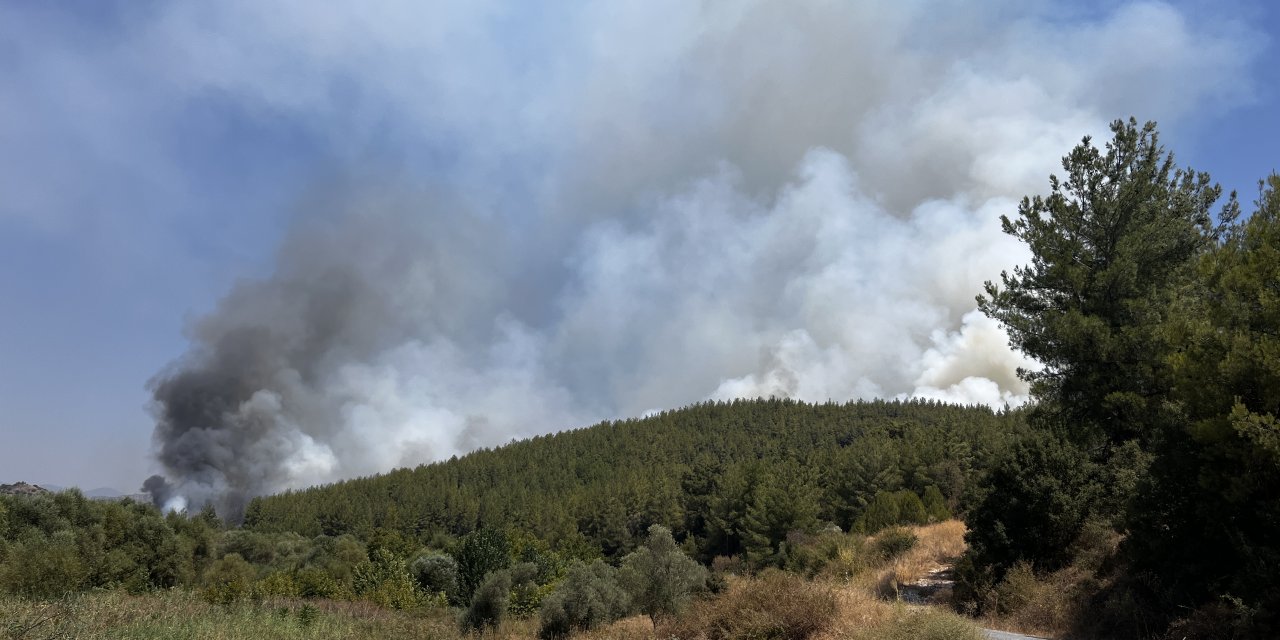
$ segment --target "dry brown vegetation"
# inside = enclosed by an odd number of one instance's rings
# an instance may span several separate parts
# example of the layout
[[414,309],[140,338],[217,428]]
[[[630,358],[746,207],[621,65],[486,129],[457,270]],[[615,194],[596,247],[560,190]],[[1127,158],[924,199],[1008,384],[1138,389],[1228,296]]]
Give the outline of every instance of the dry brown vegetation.
[[697,602],[684,615],[663,627],[661,635],[665,637],[713,640],[727,640],[753,638],[767,638],[779,640],[803,640],[829,628],[839,613],[839,603],[834,589],[828,584],[808,581],[794,574],[770,571],[757,578],[734,580],[727,591],[716,598]]
[[[732,578],[728,592],[717,598],[703,601],[677,620],[661,628],[658,637],[715,640],[762,638],[829,640],[913,639],[938,640],[977,640],[983,636],[973,622],[940,607],[916,606],[900,602],[891,594],[886,598],[881,585],[887,581],[897,586],[912,583],[949,564],[964,550],[964,525],[959,520],[906,529],[916,537],[916,543],[903,554],[888,560],[876,557],[879,537],[844,536],[827,542],[829,559],[812,582],[790,573],[768,572],[758,577]],[[606,634],[597,637],[650,638],[654,635]],[[880,536],[898,535],[885,531]]]

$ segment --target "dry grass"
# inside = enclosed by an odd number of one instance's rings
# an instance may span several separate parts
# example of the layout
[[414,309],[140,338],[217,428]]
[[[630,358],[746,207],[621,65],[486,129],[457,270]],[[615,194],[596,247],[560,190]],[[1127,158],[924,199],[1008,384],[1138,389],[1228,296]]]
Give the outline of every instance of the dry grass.
[[638,615],[623,619],[601,628],[573,635],[574,640],[652,640],[657,637],[653,625],[648,616]]
[[674,638],[716,640],[739,638],[778,638],[820,640],[922,639],[927,640],[980,640],[983,636],[973,621],[940,608],[915,606],[884,599],[878,593],[880,584],[888,580],[894,584],[913,582],[953,562],[964,550],[964,525],[959,520],[908,529],[919,539],[911,549],[887,563],[873,558],[877,539],[865,540],[851,535],[839,542],[834,557],[815,582],[806,582],[793,575],[770,574],[757,578],[734,578],[726,595],[700,604],[679,620],[660,629],[659,635],[610,634],[613,628],[605,629],[599,638]]
[[967,549],[963,538],[967,528],[963,523],[955,519],[936,524],[911,528],[918,538],[917,544],[900,557],[894,560],[888,568],[880,573],[880,577],[892,572],[900,583],[908,583],[916,581],[937,570],[953,563]]
[[834,590],[828,585],[808,581],[795,574],[771,571],[759,577],[733,580],[728,590],[716,598],[696,602],[686,613],[662,627],[661,636],[667,638],[714,640],[758,639],[763,640],[805,640],[828,628],[837,616],[840,606]]
[[1009,570],[1005,577],[988,596],[990,613],[983,618],[983,624],[991,628],[1044,637],[1062,637],[1071,634],[1075,625],[1083,619],[1088,593],[1096,591],[1098,587],[1092,573],[1075,567],[1069,567],[1048,575],[1036,575],[1029,566],[1020,563]]
[[[902,586],[920,581],[927,576],[950,567],[966,548],[964,540],[965,525],[957,520],[949,520],[941,523],[916,527],[906,527],[918,538],[917,543],[904,554],[882,565],[864,564],[861,570],[842,576],[843,581],[853,587],[875,594],[883,599],[896,600]],[[863,547],[873,547],[876,541],[874,537]],[[935,601],[945,600],[945,595]]]
[[[885,591],[896,594],[900,585],[913,583],[949,565],[965,551],[964,536],[966,529],[961,521],[951,520],[937,524],[908,528],[917,538],[917,543],[905,553],[879,568],[870,568],[854,576],[838,588],[839,614],[829,630],[816,636],[814,640],[869,640],[873,639],[978,640],[984,637],[972,621],[940,608],[909,605],[884,599]],[[876,544],[873,537],[869,546]]]
[[[437,610],[412,613],[392,611],[357,602],[274,600],[257,604],[243,603],[225,607],[209,604],[191,592],[174,591],[137,597],[120,592],[88,593],[48,604],[15,599],[0,599],[0,638],[7,640],[51,640],[55,638],[142,640],[181,638],[196,640],[226,640],[246,638],[281,640],[364,638],[408,639],[413,638],[462,638],[452,612]],[[531,621],[514,621],[486,638],[529,638],[534,636],[537,626]]]

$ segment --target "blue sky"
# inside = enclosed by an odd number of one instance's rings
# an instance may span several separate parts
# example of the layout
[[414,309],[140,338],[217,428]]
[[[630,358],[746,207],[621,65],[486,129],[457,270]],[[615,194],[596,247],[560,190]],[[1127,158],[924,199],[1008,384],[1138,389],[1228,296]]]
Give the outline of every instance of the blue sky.
[[[938,302],[899,353],[862,353],[859,340],[826,325],[855,319],[833,309],[801,317],[777,314],[752,288],[675,248],[688,233],[734,217],[718,207],[759,208],[759,216],[800,215],[809,192],[787,184],[824,185],[882,209],[884,229],[922,215],[921,202],[947,202],[973,215],[1044,182],[1045,158],[1065,154],[1071,142],[1113,117],[1159,118],[1170,149],[1252,202],[1257,179],[1279,167],[1280,10],[1266,2],[1142,4],[1115,11],[1102,3],[1056,13],[1057,3],[987,3],[933,17],[926,2],[883,12],[880,33],[830,19],[762,1],[702,15],[670,2],[530,10],[528,3],[370,4],[360,10],[322,9],[309,3],[0,2],[0,463],[0,479],[133,489],[153,471],[149,380],[190,349],[187,330],[239,281],[280,272],[279,247],[312,218],[351,219],[332,202],[387,192],[450,204],[391,215],[429,240],[480,220],[494,241],[483,261],[439,248],[437,268],[475,274],[456,298],[422,297],[426,306],[451,304],[467,311],[428,333],[379,336],[378,347],[345,365],[406,368],[405,344],[431,347],[429,362],[450,362],[444,344],[476,382],[451,396],[477,400],[400,410],[359,397],[336,432],[351,434],[362,410],[375,407],[371,438],[404,422],[422,425],[444,444],[408,457],[367,456],[358,464],[325,463],[323,474],[293,476],[281,486],[417,461],[600,417],[627,415],[711,397],[757,394],[779,379],[800,380],[783,391],[803,398],[962,392],[959,384],[925,384],[929,359],[967,337],[964,303]],[[649,261],[669,272],[725,277],[723,308],[689,297],[667,317],[720,318],[708,327],[602,319],[640,293],[610,299],[635,281],[635,270],[608,281],[614,271]],[[449,421],[461,416],[503,425],[505,403],[543,392],[535,386],[510,395],[473,395],[519,375],[471,362],[474,353],[526,344],[563,403],[536,413],[533,426],[462,437]],[[760,356],[735,357],[730,344],[707,353],[643,349],[685,333],[704,336],[743,334]],[[1027,109],[986,124],[980,94],[995,86],[1026,100]],[[893,361],[901,352],[924,363],[894,378],[848,370],[847,360]],[[988,176],[985,169],[1023,152],[1032,182]],[[839,272],[839,256],[815,272],[799,271],[776,289],[784,293]],[[850,57],[808,77],[810,48]],[[963,177],[929,165],[934,154],[972,163]],[[990,159],[984,142],[944,128],[968,126],[992,134]],[[902,176],[937,174],[936,187],[911,187]],[[1115,29],[1150,26],[1125,47]],[[394,323],[427,326],[426,315],[391,315]],[[675,369],[691,373],[668,384],[655,381]],[[896,78],[870,68],[903,64]],[[763,255],[743,236],[741,255]],[[503,328],[471,331],[478,318]],[[941,139],[945,154],[923,152]],[[764,269],[754,257],[742,270]]]

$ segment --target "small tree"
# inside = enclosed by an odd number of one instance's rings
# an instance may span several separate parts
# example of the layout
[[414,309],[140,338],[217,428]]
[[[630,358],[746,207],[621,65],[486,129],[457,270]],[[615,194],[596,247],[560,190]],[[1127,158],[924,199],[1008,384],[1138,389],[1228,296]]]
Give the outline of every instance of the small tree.
[[203,595],[206,600],[215,604],[228,604],[247,597],[251,586],[256,576],[256,572],[252,565],[237,553],[230,553],[211,565],[204,578],[206,587]]
[[370,560],[359,564],[353,569],[353,587],[356,594],[381,606],[397,609],[411,608],[419,603],[420,596],[415,583],[410,576],[407,564],[403,558],[386,548],[377,548],[372,551]]
[[624,559],[621,571],[621,581],[631,596],[634,604],[649,617],[656,628],[659,618],[677,613],[685,606],[694,590],[705,585],[707,573],[703,567],[685,555],[676,544],[669,529],[659,525],[652,525],[648,531],[648,536],[643,545]]
[[410,572],[418,586],[427,593],[432,594],[442,593],[450,602],[458,603],[458,566],[453,557],[439,553],[434,553],[419,557],[410,565]]
[[886,528],[898,524],[901,517],[901,507],[893,492],[877,492],[858,522],[859,528],[870,535]]
[[486,528],[472,532],[464,537],[455,558],[457,562],[459,598],[462,603],[469,604],[474,593],[489,573],[500,571],[509,567],[511,563],[510,546],[506,534],[501,530]]
[[923,503],[927,516],[928,521],[932,523],[942,522],[951,518],[951,513],[947,506],[945,499],[937,486],[931,485],[925,488],[923,496]]
[[589,565],[576,560],[570,567],[564,580],[542,604],[539,636],[545,640],[566,637],[575,630],[589,630],[622,618],[630,609],[630,597],[618,582],[617,570],[598,559]]
[[899,518],[897,524],[914,524],[918,525],[927,523],[928,518],[926,508],[917,494],[910,490],[905,489],[895,493],[899,509]]
[[1049,434],[1041,433],[1020,443],[996,463],[989,480],[990,491],[969,517],[970,528],[965,538],[970,547],[968,553],[980,567],[990,567],[997,581],[1007,569],[1019,561],[1027,562],[1038,570],[1053,571],[1070,562],[1072,545],[1096,507],[1103,489],[1099,484],[1097,466],[1089,462],[1085,453],[1076,447]]
[[489,573],[472,596],[471,601],[462,618],[462,627],[464,631],[482,631],[487,628],[496,628],[500,623],[507,610],[512,584],[511,575],[507,570]]

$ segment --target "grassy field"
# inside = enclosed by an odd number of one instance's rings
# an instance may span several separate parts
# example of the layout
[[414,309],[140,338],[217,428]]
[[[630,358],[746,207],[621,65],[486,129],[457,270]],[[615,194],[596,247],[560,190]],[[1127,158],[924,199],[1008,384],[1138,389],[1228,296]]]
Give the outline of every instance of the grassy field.
[[[282,600],[224,606],[209,604],[193,593],[176,590],[168,592],[134,596],[119,591],[81,594],[59,602],[41,603],[12,599],[0,600],[0,629],[6,640],[51,640],[57,638],[144,640],[179,638],[198,640],[220,640],[238,638],[285,640],[365,638],[446,638],[458,635],[453,615],[445,611],[410,613],[385,610],[366,603],[351,602]],[[531,625],[524,637],[533,634]]]
[[[973,622],[939,608],[913,606],[887,599],[885,585],[911,582],[952,560],[963,548],[963,524],[951,522],[912,529],[919,542],[889,565],[869,570],[821,575],[809,582],[793,574],[773,572],[757,577],[733,578],[726,593],[699,602],[681,617],[654,628],[647,618],[639,615],[577,637],[592,639],[652,640],[675,637],[708,639],[757,638],[832,640],[912,639],[935,640],[977,640],[981,637]],[[178,590],[135,596],[119,591],[86,593],[53,603],[0,598],[0,638],[7,640],[99,639],[150,640],[177,638],[196,640],[253,639],[282,640],[372,638],[462,638],[454,612],[440,608],[408,612],[383,609],[364,602],[282,599],[214,606],[189,591]],[[483,637],[496,639],[537,637],[537,619],[510,620]]]

